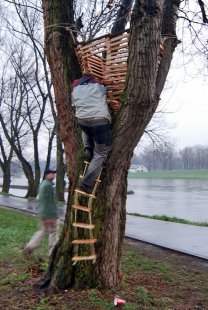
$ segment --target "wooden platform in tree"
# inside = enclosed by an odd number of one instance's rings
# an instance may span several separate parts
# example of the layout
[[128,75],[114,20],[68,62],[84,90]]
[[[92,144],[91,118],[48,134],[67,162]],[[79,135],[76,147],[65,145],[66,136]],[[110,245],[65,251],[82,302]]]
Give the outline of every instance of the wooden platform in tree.
[[[116,114],[120,107],[120,97],[122,92],[124,88],[126,77],[127,70],[128,48],[129,34],[129,30],[127,30],[122,34],[116,34],[112,35],[110,34],[97,38],[90,41],[84,42],[79,43],[76,49],[77,56],[82,70],[82,72],[87,72],[93,74],[97,78],[104,81],[113,81],[115,85],[108,85],[108,95],[107,99],[111,114]],[[158,66],[159,66],[164,49],[163,45],[165,37],[161,38],[159,53],[158,56]]]
[[96,39],[87,42],[83,42],[78,45],[76,49],[76,52],[81,66],[82,72],[88,72],[92,73],[95,77],[101,80],[114,81],[115,85],[111,86],[112,85],[108,86],[108,96],[107,100],[112,114],[116,113],[118,111],[119,107],[120,96],[122,92],[124,87],[127,69],[128,46],[129,32],[125,31],[122,35],[106,35]]

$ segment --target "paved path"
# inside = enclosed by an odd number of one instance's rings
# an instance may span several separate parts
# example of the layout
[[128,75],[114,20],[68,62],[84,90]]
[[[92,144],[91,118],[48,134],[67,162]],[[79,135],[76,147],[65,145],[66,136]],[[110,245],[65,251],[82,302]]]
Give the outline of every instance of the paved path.
[[[125,236],[153,244],[158,245],[163,247],[199,257],[201,258],[208,259],[208,227],[202,227],[184,224],[162,221],[127,215],[126,229]],[[19,210],[36,214],[37,212],[37,202],[33,201],[29,201],[23,198],[8,196],[0,195],[0,205]],[[65,206],[61,205],[59,208],[59,213],[60,219],[64,219],[65,210]]]

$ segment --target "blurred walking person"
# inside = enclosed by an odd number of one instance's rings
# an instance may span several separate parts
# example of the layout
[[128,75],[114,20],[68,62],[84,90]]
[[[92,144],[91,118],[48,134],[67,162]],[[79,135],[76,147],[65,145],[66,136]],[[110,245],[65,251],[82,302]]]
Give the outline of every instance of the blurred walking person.
[[43,238],[46,236],[48,237],[48,255],[50,256],[58,240],[58,214],[57,207],[53,185],[53,181],[55,177],[56,171],[49,169],[45,171],[45,177],[43,182],[41,183],[39,191],[39,196],[38,203],[39,207],[40,229],[33,235],[31,239],[26,245],[24,249],[24,254],[29,255],[39,246]]

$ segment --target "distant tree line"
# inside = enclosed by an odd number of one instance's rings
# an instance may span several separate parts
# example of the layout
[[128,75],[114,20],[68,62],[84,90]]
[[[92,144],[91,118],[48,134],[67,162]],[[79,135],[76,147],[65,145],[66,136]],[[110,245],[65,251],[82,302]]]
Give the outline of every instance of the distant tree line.
[[132,160],[132,164],[142,164],[147,167],[149,171],[160,170],[178,170],[183,169],[187,170],[192,169],[208,169],[208,146],[198,145],[186,147],[178,151],[173,145],[158,145],[156,146],[149,146],[145,148],[138,156],[135,154]]

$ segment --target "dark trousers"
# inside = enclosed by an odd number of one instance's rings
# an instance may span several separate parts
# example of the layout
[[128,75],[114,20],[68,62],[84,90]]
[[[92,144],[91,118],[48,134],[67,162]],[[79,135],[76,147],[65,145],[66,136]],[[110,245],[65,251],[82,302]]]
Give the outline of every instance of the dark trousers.
[[91,153],[92,158],[87,171],[84,177],[80,183],[88,187],[93,188],[96,179],[100,173],[103,167],[103,165],[106,160],[108,154],[110,150],[111,141],[111,137],[110,124],[107,118],[98,119],[94,118],[90,118],[88,119],[78,119],[78,123],[82,130],[82,136],[85,152]]

